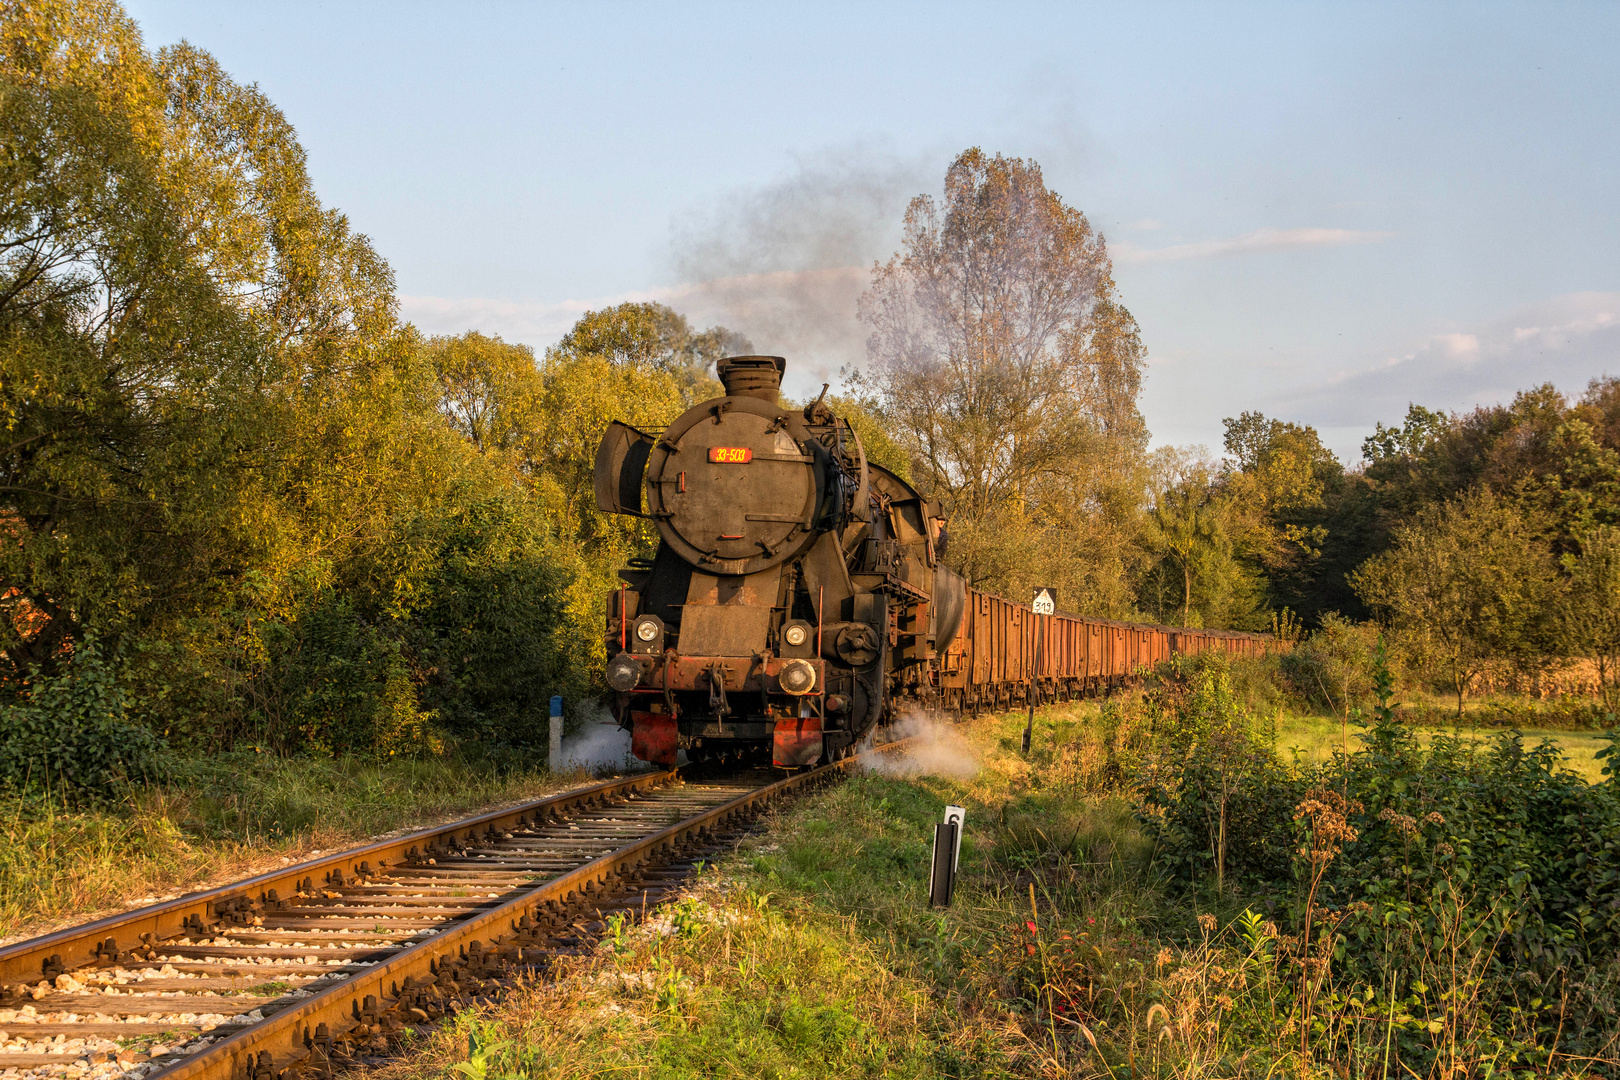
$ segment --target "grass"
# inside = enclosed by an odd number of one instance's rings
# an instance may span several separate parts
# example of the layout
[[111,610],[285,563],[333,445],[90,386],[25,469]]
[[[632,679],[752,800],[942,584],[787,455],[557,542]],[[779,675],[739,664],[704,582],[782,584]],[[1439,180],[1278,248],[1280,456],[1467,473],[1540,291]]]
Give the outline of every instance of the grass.
[[[464,1013],[420,1039],[408,1059],[387,1067],[381,1080],[606,1077],[1310,1077],[1381,1075],[1388,1055],[1436,1047],[1432,1075],[1487,1075],[1493,1067],[1447,1033],[1462,1009],[1445,985],[1397,1002],[1343,994],[1300,1015],[1283,956],[1300,946],[1236,900],[1167,890],[1127,794],[1114,789],[1098,706],[1084,703],[1039,712],[1030,758],[1018,753],[1022,716],[1005,715],[945,729],[906,765],[858,776],[788,807],[703,875],[697,888],[638,928],[619,924],[593,954],[562,960],[551,981],[528,986],[496,1006]],[[942,913],[926,903],[931,831],[947,802],[968,808],[956,901]],[[1326,719],[1284,718],[1280,734],[1316,753],[1342,733]],[[1343,1050],[1331,1064],[1303,1050],[1316,1039]]]
[[[1145,949],[1143,888],[1150,850],[1123,799],[1079,799],[1070,766],[1034,767],[1015,752],[1018,718],[1001,716],[949,731],[917,758],[955,776],[964,761],[981,763],[971,779],[947,779],[906,768],[863,774],[774,815],[730,857],[707,870],[695,890],[644,925],[612,933],[593,955],[561,962],[553,982],[533,985],[490,1010],[465,1013],[435,1033],[388,1076],[662,1077],[977,1076],[1041,1075],[1051,1064],[1051,1049],[999,989],[1010,956],[1022,961],[1032,908],[1044,922],[1058,903],[1077,911],[1097,943]],[[949,912],[928,907],[927,879],[932,827],[946,801],[968,806],[959,897]],[[1088,707],[1044,717],[1036,729],[1038,745],[1069,738]],[[1065,876],[1050,878],[1041,867],[1053,843],[1069,854]]]
[[[1359,728],[1336,717],[1284,713],[1275,722],[1278,749],[1285,754],[1296,750],[1303,761],[1326,762],[1337,751],[1356,749],[1359,745],[1356,735]],[[1560,728],[1521,728],[1527,744],[1532,745],[1544,739],[1550,741],[1560,749],[1569,768],[1592,783],[1600,782],[1602,763],[1595,756],[1606,744],[1600,731],[1576,731]],[[1464,738],[1479,741],[1487,740],[1501,733],[1499,729],[1445,726],[1415,729],[1420,741],[1427,742],[1438,732],[1458,735]]]
[[492,805],[538,797],[588,781],[584,771],[554,776],[542,768],[512,769],[461,758],[364,760],[360,759],[278,758],[246,752],[188,764],[185,775],[170,787],[129,790],[122,805],[98,809],[73,809],[42,797],[4,797],[0,805],[0,941],[46,932],[62,923],[253,874],[330,849],[362,842],[380,833],[455,819]]

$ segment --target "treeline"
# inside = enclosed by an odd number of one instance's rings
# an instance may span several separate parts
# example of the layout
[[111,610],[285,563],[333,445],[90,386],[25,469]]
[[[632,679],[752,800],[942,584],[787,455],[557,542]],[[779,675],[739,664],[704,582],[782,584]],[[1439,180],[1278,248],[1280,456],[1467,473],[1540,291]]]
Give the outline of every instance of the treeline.
[[[656,426],[715,391],[713,360],[752,346],[723,327],[699,331],[666,306],[633,303],[590,314],[543,354],[487,336],[426,337],[400,318],[387,262],[312,190],[295,132],[274,105],[186,43],[151,54],[128,16],[110,0],[45,0],[7,7],[0,21],[0,418],[0,783],[98,789],[119,775],[160,772],[164,746],[195,754],[243,744],[278,752],[427,752],[459,744],[522,750],[536,744],[550,694],[586,704],[599,687],[601,600],[626,558],[651,551],[645,527],[595,512],[590,475],[596,441],[610,417]],[[1015,595],[1052,584],[1066,609],[1169,623],[1288,630],[1377,617],[1394,625],[1416,669],[1444,674],[1459,691],[1493,662],[1534,670],[1567,656],[1594,659],[1611,681],[1620,640],[1620,387],[1604,380],[1573,405],[1547,387],[1463,417],[1413,410],[1399,428],[1379,428],[1355,468],[1339,463],[1310,428],[1247,413],[1229,422],[1223,459],[1152,450],[1138,404],[1145,354],[1100,233],[1045,185],[1037,165],[970,149],[950,166],[942,202],[919,196],[906,212],[904,248],[876,270],[859,312],[872,329],[868,361],[835,404],[859,429],[870,454],[943,501],[952,515],[947,558],[983,586]]]
[[594,511],[589,470],[604,417],[656,423],[712,391],[705,374],[716,355],[747,346],[721,328],[699,333],[669,309],[639,304],[590,314],[544,355],[482,335],[428,338],[400,320],[388,264],[313,192],[294,130],[257,89],[236,84],[208,54],[184,44],[152,54],[116,4],[63,1],[9,6],[0,22],[0,184],[0,535],[0,784],[99,790],[120,774],[162,771],[155,737],[189,754],[248,744],[275,751],[422,752],[461,742],[521,748],[534,744],[552,692],[585,703],[600,647],[600,597],[645,536]]
[[947,173],[943,203],[920,195],[907,210],[903,251],[876,269],[860,310],[872,329],[868,364],[853,380],[876,419],[889,427],[911,478],[952,512],[950,559],[983,587],[1023,597],[1036,585],[1055,585],[1064,606],[1083,612],[1181,625],[1275,631],[1285,636],[1376,620],[1392,632],[1407,673],[1461,696],[1483,676],[1536,677],[1571,661],[1591,670],[1561,685],[1609,692],[1620,648],[1620,380],[1599,379],[1574,403],[1549,385],[1523,391],[1512,403],[1449,416],[1414,405],[1397,427],[1378,426],[1355,464],[1340,463],[1312,427],[1248,412],[1225,421],[1224,455],[1170,448],[1152,451],[1137,403],[1144,359],[1136,324],[1118,296],[1105,243],[1082,214],[1046,187],[1037,164],[972,150],[961,155]]
[[1390,629],[1409,671],[1462,699],[1488,675],[1493,684],[1533,685],[1561,666],[1582,669],[1554,685],[1612,695],[1620,631],[1620,380],[1604,377],[1571,401],[1549,384],[1519,393],[1511,403],[1448,416],[1413,405],[1400,426],[1380,426],[1364,441],[1362,460],[1348,469],[1323,447],[1313,429],[1248,413],[1226,422],[1225,459],[1216,465],[1196,461],[1160,493],[1145,522],[1149,549],[1164,552],[1144,578],[1143,608],[1174,618],[1177,606],[1237,625],[1294,633],[1338,620],[1375,620]]

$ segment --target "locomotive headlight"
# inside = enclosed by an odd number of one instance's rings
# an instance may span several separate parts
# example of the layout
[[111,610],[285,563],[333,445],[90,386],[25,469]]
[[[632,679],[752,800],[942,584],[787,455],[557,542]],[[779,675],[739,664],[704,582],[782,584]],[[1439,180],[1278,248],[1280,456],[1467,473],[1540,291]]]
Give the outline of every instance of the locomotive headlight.
[[637,622],[635,629],[635,635],[641,642],[652,642],[659,634],[659,627],[656,621],[649,619],[644,619]]
[[607,682],[616,691],[623,693],[634,689],[641,680],[642,672],[641,664],[627,653],[621,652],[608,663],[605,674]]
[[797,623],[789,626],[784,630],[783,637],[787,644],[796,647],[804,645],[808,638],[807,628]]
[[807,694],[814,690],[816,683],[816,671],[812,664],[803,659],[793,659],[785,662],[778,673],[778,682],[783,692],[797,696]]

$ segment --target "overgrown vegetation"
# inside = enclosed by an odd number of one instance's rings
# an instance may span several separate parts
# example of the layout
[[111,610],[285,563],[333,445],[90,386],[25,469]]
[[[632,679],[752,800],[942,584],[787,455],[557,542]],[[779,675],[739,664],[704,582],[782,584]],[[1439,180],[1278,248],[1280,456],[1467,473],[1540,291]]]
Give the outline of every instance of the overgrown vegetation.
[[123,787],[119,804],[69,805],[54,792],[35,791],[0,801],[0,939],[98,911],[240,878],[333,846],[358,844],[381,832],[455,818],[491,804],[536,797],[587,781],[583,771],[555,776],[505,760],[456,753],[434,758],[376,760],[353,756],[289,759],[242,749],[211,757],[178,760],[166,786]]
[[[600,1075],[861,1075],[1089,1077],[1602,1076],[1620,1073],[1620,1020],[1617,1016],[1620,805],[1612,776],[1592,785],[1565,770],[1553,750],[1508,733],[1481,744],[1438,733],[1425,744],[1399,721],[1387,667],[1371,666],[1373,710],[1353,716],[1355,747],[1318,765],[1277,753],[1265,704],[1295,693],[1252,665],[1203,661],[1169,670],[1143,694],[1040,712],[1031,756],[1019,753],[1020,715],[938,730],[927,751],[792,806],[644,929],[615,924],[594,955],[561,962],[556,986],[539,985],[491,1010],[465,1014],[393,1073],[541,1077]],[[946,912],[927,907],[930,830],[947,801],[968,807],[956,900]],[[926,774],[925,762],[976,759],[979,769],[968,781]]]

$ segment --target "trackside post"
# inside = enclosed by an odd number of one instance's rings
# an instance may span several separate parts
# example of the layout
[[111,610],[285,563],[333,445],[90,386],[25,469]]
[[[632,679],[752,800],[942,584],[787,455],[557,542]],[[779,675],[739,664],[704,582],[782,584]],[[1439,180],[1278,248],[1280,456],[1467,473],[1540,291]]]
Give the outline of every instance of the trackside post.
[[965,808],[950,804],[946,807],[944,821],[935,826],[930,886],[930,904],[935,907],[947,907],[951,902],[959,859],[961,834],[965,818]]
[[549,746],[548,766],[554,770],[559,766],[562,754],[563,717],[563,696],[555,695],[550,698]]

